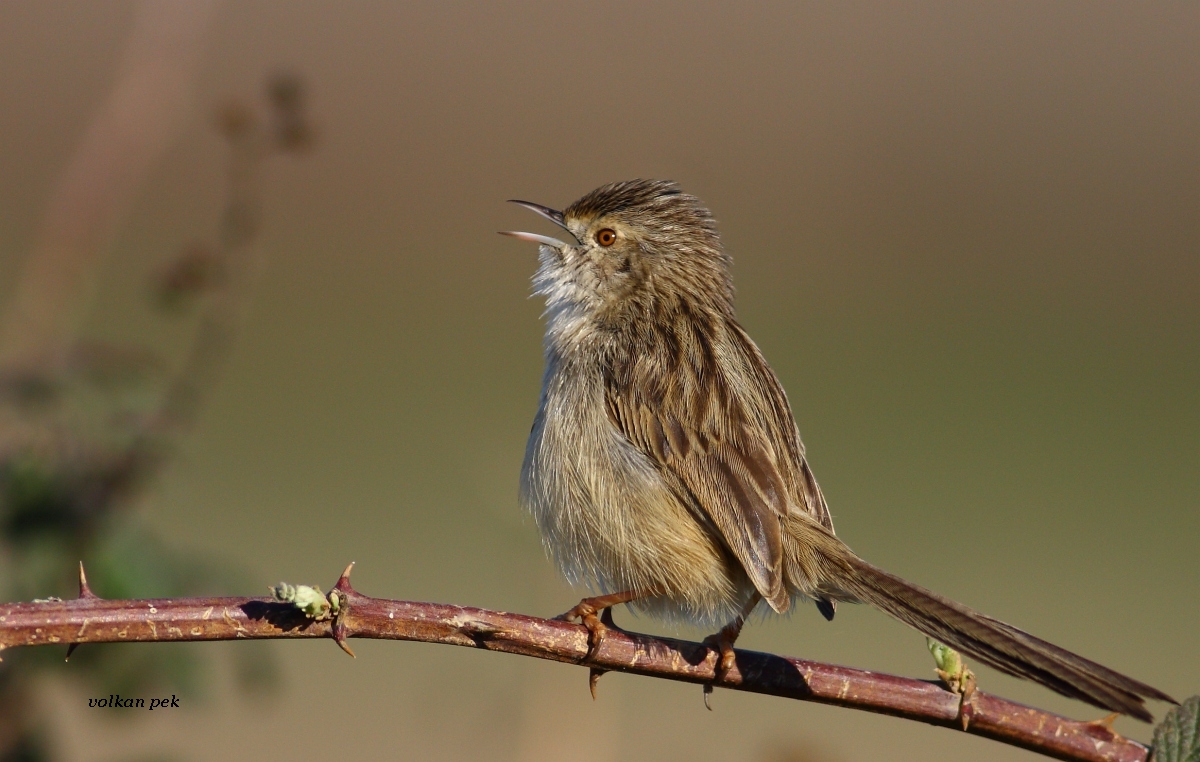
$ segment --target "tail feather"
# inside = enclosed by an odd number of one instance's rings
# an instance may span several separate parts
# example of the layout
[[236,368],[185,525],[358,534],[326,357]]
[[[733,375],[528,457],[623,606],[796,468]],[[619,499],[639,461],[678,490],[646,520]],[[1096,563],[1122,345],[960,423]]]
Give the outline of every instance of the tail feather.
[[827,578],[836,579],[836,591],[829,591],[833,597],[852,599],[871,604],[924,634],[965,653],[1002,672],[1034,681],[1062,694],[1111,711],[1123,713],[1151,723],[1153,718],[1144,705],[1144,697],[1176,703],[1170,696],[1152,687],[1033,636],[1017,628],[982,614],[867,563],[837,541],[838,549],[831,543],[824,543],[831,573]]

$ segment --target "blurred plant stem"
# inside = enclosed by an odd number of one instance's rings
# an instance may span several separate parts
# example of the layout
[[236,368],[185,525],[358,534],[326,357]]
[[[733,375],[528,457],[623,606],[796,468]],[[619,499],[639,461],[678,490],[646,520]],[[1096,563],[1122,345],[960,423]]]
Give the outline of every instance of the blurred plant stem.
[[217,2],[213,0],[145,0],[138,6],[115,86],[90,123],[64,171],[42,219],[32,251],[27,256],[14,293],[0,326],[0,368],[28,362],[70,343],[78,329],[113,238],[147,176],[178,133],[193,103],[193,85]]
[[[112,239],[143,183],[183,122],[215,0],[148,0],[139,7],[116,86],[86,132],[51,201],[0,328],[0,542],[9,571],[4,582],[9,599],[68,594],[72,582],[62,569],[87,558],[97,589],[111,595],[172,596],[236,584],[237,574],[212,561],[167,548],[127,510],[192,426],[203,401],[220,376],[265,258],[256,241],[261,222],[259,175],[265,159],[280,152],[298,153],[312,145],[312,130],[305,117],[303,84],[293,75],[279,75],[269,81],[265,108],[242,102],[230,102],[216,113],[216,126],[229,147],[226,200],[214,244],[189,247],[153,277],[151,300],[160,318],[191,318],[196,328],[181,360],[169,363],[151,351],[128,345],[99,344],[80,337],[80,326]],[[49,724],[30,702],[34,681],[51,669],[62,669],[58,657],[28,655],[6,660],[0,669],[0,760],[47,759],[52,753],[38,729]],[[159,684],[194,691],[200,680],[195,658],[174,648],[151,654],[85,652],[74,657],[68,675],[89,680],[103,693]],[[239,674],[251,682],[264,676],[261,659],[243,660]]]

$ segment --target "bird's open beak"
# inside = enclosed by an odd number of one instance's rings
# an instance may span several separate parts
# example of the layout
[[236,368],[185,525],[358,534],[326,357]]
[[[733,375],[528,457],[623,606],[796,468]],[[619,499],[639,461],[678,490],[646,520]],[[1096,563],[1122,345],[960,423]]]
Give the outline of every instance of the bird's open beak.
[[[566,226],[562,212],[536,203],[518,200],[509,200],[510,203],[514,203],[524,207],[536,213],[566,230],[570,231]],[[550,246],[557,249],[567,248],[568,244],[551,237],[527,232],[501,231],[501,235],[506,235],[522,240]]]
[[510,199],[508,203],[514,203],[524,207],[532,211],[549,220],[557,225],[566,229],[563,212],[538,204],[530,202]]
[[509,231],[499,231],[501,235],[511,236],[520,240],[538,243],[550,246],[556,249],[564,249],[568,244],[552,237],[527,232]]
[[539,235],[535,233],[521,233],[516,230],[500,230],[500,235],[510,235],[514,238],[524,241],[531,241],[535,244],[543,244],[557,248],[566,248],[566,244],[556,238],[551,238],[547,235]]

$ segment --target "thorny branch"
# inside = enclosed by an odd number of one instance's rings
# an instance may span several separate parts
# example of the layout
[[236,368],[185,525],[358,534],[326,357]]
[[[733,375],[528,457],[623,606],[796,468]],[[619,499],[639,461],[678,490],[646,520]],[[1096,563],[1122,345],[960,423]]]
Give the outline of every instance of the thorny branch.
[[372,598],[356,592],[349,583],[350,565],[331,592],[337,604],[314,619],[294,606],[271,598],[218,597],[141,600],[104,600],[92,593],[80,567],[80,596],[76,599],[0,604],[0,647],[59,644],[73,648],[81,643],[191,641],[280,638],[332,638],[349,654],[348,638],[406,640],[472,647],[588,666],[594,674],[616,671],[733,689],[864,710],[960,730],[1064,760],[1107,762],[1146,762],[1149,748],[1115,733],[1106,722],[1080,722],[974,690],[965,697],[933,682],[739,649],[735,667],[718,681],[714,673],[718,653],[702,644],[611,629],[590,660],[587,628],[567,622],[460,606]]

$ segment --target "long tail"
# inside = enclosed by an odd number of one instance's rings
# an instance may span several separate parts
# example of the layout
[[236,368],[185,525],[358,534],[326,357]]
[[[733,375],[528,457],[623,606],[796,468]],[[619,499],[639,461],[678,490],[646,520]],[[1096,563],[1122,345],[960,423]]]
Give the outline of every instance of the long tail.
[[822,536],[810,546],[824,581],[820,586],[833,597],[869,603],[919,631],[1000,671],[1034,681],[1059,693],[1110,711],[1123,713],[1150,723],[1154,719],[1144,705],[1144,698],[1179,703],[1161,691],[1031,635],[1017,628],[982,614],[867,563],[829,533],[817,532]]

